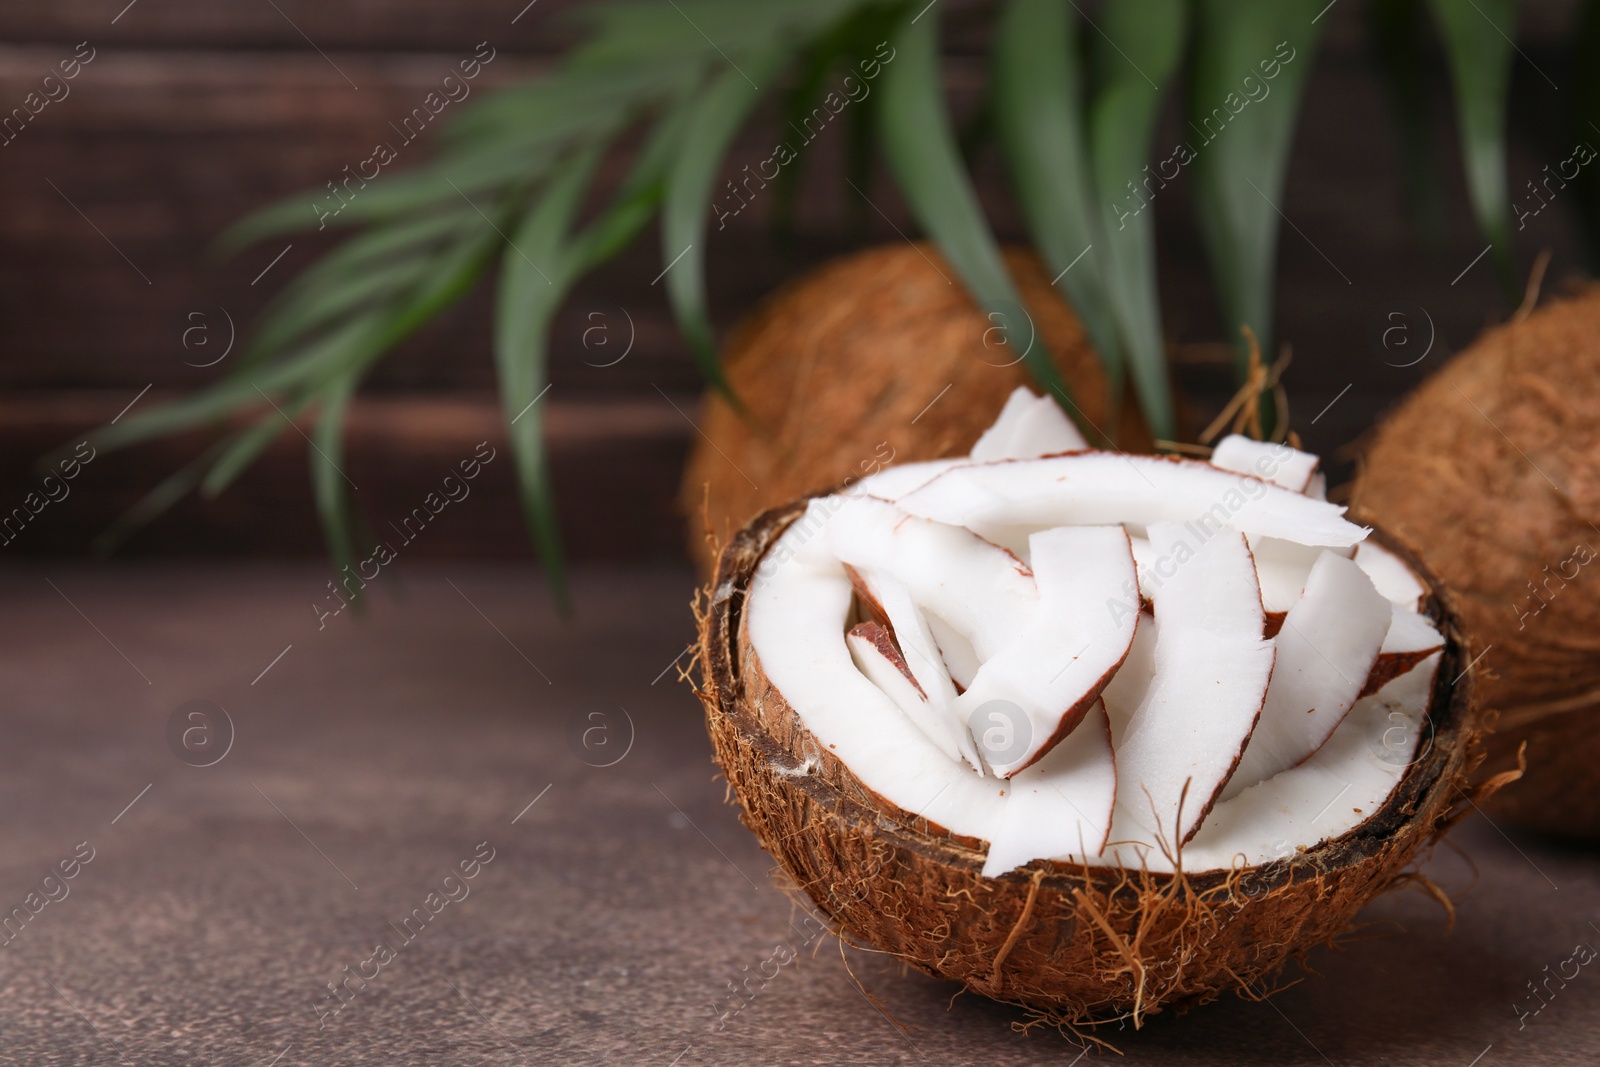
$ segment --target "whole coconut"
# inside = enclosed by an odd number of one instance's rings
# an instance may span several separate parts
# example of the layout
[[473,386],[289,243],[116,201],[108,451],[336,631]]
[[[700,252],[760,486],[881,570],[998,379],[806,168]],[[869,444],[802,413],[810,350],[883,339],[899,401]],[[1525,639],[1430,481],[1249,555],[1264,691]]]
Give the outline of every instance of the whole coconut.
[[1497,797],[1493,809],[1527,826],[1565,836],[1600,837],[1600,793],[1592,787],[1600,747],[1600,473],[1600,287],[1593,287],[1487,332],[1420,387],[1382,423],[1364,460],[1353,498],[1353,506],[1408,542],[1453,593],[1483,671],[1480,702],[1500,714],[1486,770],[1502,770],[1513,764],[1518,746],[1527,741],[1528,774]]
[[[780,290],[733,333],[723,360],[728,382],[749,411],[745,418],[708,391],[679,497],[689,521],[689,548],[703,575],[716,564],[706,533],[721,545],[750,518],[770,507],[889,464],[966,454],[1015,387],[1033,382],[1019,360],[1030,339],[1009,335],[984,315],[931,245],[898,243],[833,261]],[[1084,417],[1128,449],[1143,449],[1149,442],[1133,418],[1124,418],[1120,435],[1110,413],[1106,377],[1077,317],[1055,292],[1041,263],[1028,251],[1007,249],[1004,258],[1041,342],[1047,346]]]
[[1424,607],[1447,639],[1428,710],[1433,738],[1380,807],[1349,832],[1261,866],[1184,875],[1037,860],[1000,878],[983,877],[985,843],[956,835],[894,806],[870,789],[817,739],[765,674],[742,624],[743,603],[765,552],[806,508],[803,499],[769,511],[747,526],[726,548],[700,613],[699,687],[715,752],[742,810],[742,820],[844,939],[893,954],[912,966],[1073,1029],[1188,1007],[1231,991],[1259,998],[1286,963],[1345,931],[1359,907],[1387,888],[1405,882],[1411,859],[1469,805],[1462,790],[1477,752],[1478,727],[1471,701],[1472,674],[1442,588],[1408,559],[1430,587]]

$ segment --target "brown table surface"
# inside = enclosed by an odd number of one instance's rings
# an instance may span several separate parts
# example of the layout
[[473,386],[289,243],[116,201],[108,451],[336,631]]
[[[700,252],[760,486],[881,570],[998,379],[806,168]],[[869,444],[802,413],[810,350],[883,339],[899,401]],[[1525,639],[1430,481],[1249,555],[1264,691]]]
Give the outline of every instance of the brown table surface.
[[[667,669],[690,636],[690,577],[680,570],[580,572],[576,622],[558,622],[536,572],[525,568],[392,563],[402,583],[363,619],[313,612],[330,574],[321,565],[17,566],[0,572],[0,775],[5,847],[0,854],[0,914],[23,906],[52,866],[87,840],[95,855],[0,951],[0,1064],[824,1064],[1073,1064],[1081,1051],[1051,1031],[1013,1032],[1021,1016],[873,955],[797,934],[766,857],[724,802],[694,697]],[[1455,931],[1420,891],[1397,892],[1363,913],[1371,925],[1341,948],[1313,953],[1314,974],[1263,1004],[1229,998],[1181,1017],[1156,1017],[1141,1031],[1105,1032],[1131,1064],[1593,1064],[1600,1049],[1600,968],[1583,968],[1534,1016],[1528,985],[1555,973],[1580,941],[1600,942],[1600,857],[1472,819],[1426,867],[1458,902]],[[181,763],[166,739],[171,713],[195,698],[216,702],[234,723],[233,747],[210,768]],[[407,943],[393,929],[486,840],[495,858]],[[403,947],[319,1029],[328,984],[364,963],[382,938]],[[729,1019],[728,984],[755,974],[780,944],[800,950]],[[609,703],[627,711],[634,741],[617,764],[599,768],[606,738],[624,742],[627,724],[580,718]],[[879,1005],[851,983],[845,962]]]

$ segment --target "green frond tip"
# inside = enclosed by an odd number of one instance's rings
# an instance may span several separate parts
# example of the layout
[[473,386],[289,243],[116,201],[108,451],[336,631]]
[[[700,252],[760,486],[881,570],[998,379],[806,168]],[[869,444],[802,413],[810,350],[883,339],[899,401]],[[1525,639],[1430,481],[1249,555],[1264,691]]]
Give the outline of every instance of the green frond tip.
[[793,57],[785,45],[773,45],[745,58],[745,62],[714,77],[692,106],[667,174],[662,213],[662,276],[675,317],[703,377],[737,409],[743,410],[728,384],[718,357],[706,291],[704,265],[710,207],[715,198],[712,187],[732,140],[764,93],[760,86],[769,84],[784,62]]
[[[925,7],[920,13],[909,8],[891,35],[892,55],[884,62],[880,116],[882,145],[886,160],[911,211],[991,321],[1002,330],[1008,342],[1019,335],[1033,335],[1022,360],[1036,381],[1050,394],[1069,399],[1063,406],[1089,439],[1100,439],[1100,431],[1084,420],[1043,339],[1033,329],[963,166],[944,99],[939,67],[937,10]],[[1020,320],[1030,326],[1026,333],[1017,329]]]
[[344,589],[352,608],[359,612],[365,608],[364,580],[357,567],[355,507],[350,492],[355,486],[344,469],[343,428],[345,414],[359,378],[359,373],[348,373],[334,382],[322,397],[322,407],[310,438],[308,457],[316,507],[335,572],[335,582]]
[[1507,175],[1505,132],[1516,27],[1515,0],[1429,0],[1451,68],[1469,197],[1479,226],[1493,250],[1493,259],[1506,298],[1513,307],[1521,301],[1521,288],[1510,253],[1510,200]]
[[1123,347],[1098,263],[1088,258],[1097,242],[1103,247],[1084,122],[1077,20],[1057,0],[1011,0],[1003,11],[995,35],[993,65],[996,132],[1031,236],[1054,281],[1074,308],[1098,354],[1111,389],[1113,410],[1119,407],[1125,369]]
[[[1299,104],[1312,70],[1321,27],[1317,17],[1326,0],[1198,0],[1188,128],[1192,149],[1196,215],[1212,267],[1222,319],[1231,335],[1248,325],[1265,351],[1273,351],[1273,298],[1284,186]],[[1249,367],[1249,345],[1236,343],[1236,376],[1243,383]]]
[[208,468],[222,454],[228,443],[225,439],[215,443],[199,456],[164,479],[116,519],[91,542],[90,553],[94,558],[106,558],[131,537],[168,510],[195,489]]
[[1176,436],[1176,420],[1169,379],[1158,292],[1155,211],[1149,199],[1156,195],[1150,162],[1151,144],[1163,97],[1174,80],[1186,37],[1187,15],[1184,0],[1125,0],[1106,9],[1102,31],[1091,38],[1090,56],[1094,73],[1094,96],[1087,115],[1089,156],[1101,219],[1101,242],[1088,267],[1100,273],[1141,410],[1153,435],[1163,438]]

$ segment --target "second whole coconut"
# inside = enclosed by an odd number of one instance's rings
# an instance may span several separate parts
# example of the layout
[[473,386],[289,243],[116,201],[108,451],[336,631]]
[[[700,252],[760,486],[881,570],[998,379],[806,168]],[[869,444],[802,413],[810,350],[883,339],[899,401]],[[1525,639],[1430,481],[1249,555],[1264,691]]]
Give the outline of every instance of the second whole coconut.
[[1135,416],[1114,419],[1105,375],[1078,318],[1056,292],[1038,258],[1023,249],[1006,249],[1004,258],[1031,321],[1033,337],[1017,337],[986,317],[932,245],[904,243],[874,248],[826,264],[780,291],[732,333],[723,362],[731,389],[749,411],[743,417],[719,396],[708,392],[684,475],[679,503],[688,520],[690,554],[706,576],[716,563],[706,532],[720,545],[752,517],[779,503],[899,463],[967,454],[1008,395],[1031,379],[1019,359],[1030,343],[1046,345],[1084,418],[1131,450],[1149,445]]
[[1384,421],[1366,455],[1353,497],[1354,511],[1371,517],[1412,546],[1453,593],[1482,669],[1481,702],[1498,716],[1486,772],[1515,767],[1518,749],[1526,742],[1527,774],[1495,797],[1491,812],[1536,830],[1579,839],[1600,839],[1600,792],[1593,784],[1600,753],[1600,387],[1600,287],[1591,287],[1489,331],[1429,379]]

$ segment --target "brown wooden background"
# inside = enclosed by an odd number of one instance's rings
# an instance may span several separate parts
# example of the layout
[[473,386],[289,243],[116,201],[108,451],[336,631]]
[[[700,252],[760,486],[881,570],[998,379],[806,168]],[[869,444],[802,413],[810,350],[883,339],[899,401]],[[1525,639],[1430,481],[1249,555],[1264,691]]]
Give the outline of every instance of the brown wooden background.
[[[272,291],[326,246],[306,234],[265,243],[220,263],[207,252],[218,233],[254,207],[323,183],[355,161],[481,40],[498,50],[473,92],[538,74],[575,38],[570,1],[539,0],[512,25],[525,0],[346,0],[135,0],[6,0],[0,15],[0,112],[7,112],[82,40],[97,51],[62,101],[50,104],[0,155],[0,510],[7,510],[37,484],[32,464],[41,452],[114,415],[148,385],[142,404],[204,384],[227,368],[194,369],[218,349],[184,349],[184,330],[201,323],[220,346],[228,334],[224,313],[243,332]],[[1298,427],[1311,446],[1329,453],[1350,445],[1397,396],[1506,309],[1486,259],[1451,284],[1483,245],[1467,214],[1451,121],[1437,125],[1446,237],[1431,249],[1405,216],[1388,125],[1355,0],[1333,7],[1290,168],[1280,257],[1279,334],[1296,352],[1289,382]],[[612,559],[676,555],[683,537],[670,500],[692,430],[660,392],[691,412],[699,384],[652,280],[662,266],[653,235],[578,291],[556,326],[549,413],[559,499],[574,555]],[[500,439],[488,340],[489,303],[482,291],[381,366],[351,417],[350,472],[374,520],[408,511],[479,439]],[[286,433],[257,467],[214,503],[186,502],[134,540],[125,553],[302,554],[321,551],[306,482],[305,441]],[[769,241],[761,212],[749,210],[710,242],[713,303],[723,328],[793,273],[861,242],[846,229],[836,145],[821,137],[810,159],[799,244],[781,252]],[[1569,153],[1570,70],[1564,44],[1572,3],[1526,5],[1513,113],[1512,189]],[[1225,391],[1226,375],[1195,362],[1223,339],[1181,181],[1158,204],[1167,335],[1180,359],[1179,379],[1202,411]],[[100,459],[5,552],[78,553],[118,513],[199,446],[189,438]],[[476,483],[474,504],[447,513],[416,552],[504,557],[527,551],[505,461]],[[1554,251],[1550,288],[1584,269],[1571,197],[1541,214],[1517,240],[1522,271],[1542,247]],[[1432,354],[1416,367],[1398,370],[1378,339],[1400,310],[1422,331],[1421,308],[1438,331]],[[984,72],[981,40],[959,34],[950,43],[946,77],[958,106],[969,106]],[[593,311],[637,331],[630,356],[609,368],[579,343]],[[1017,232],[993,156],[982,163],[983,193],[1003,231]],[[730,156],[734,166],[765,156],[772,141],[759,125]],[[1422,60],[1445,105],[1440,58]],[[866,240],[899,240],[876,218]],[[293,247],[256,285],[251,282],[291,240]],[[890,184],[880,177],[874,199],[893,206]]]

